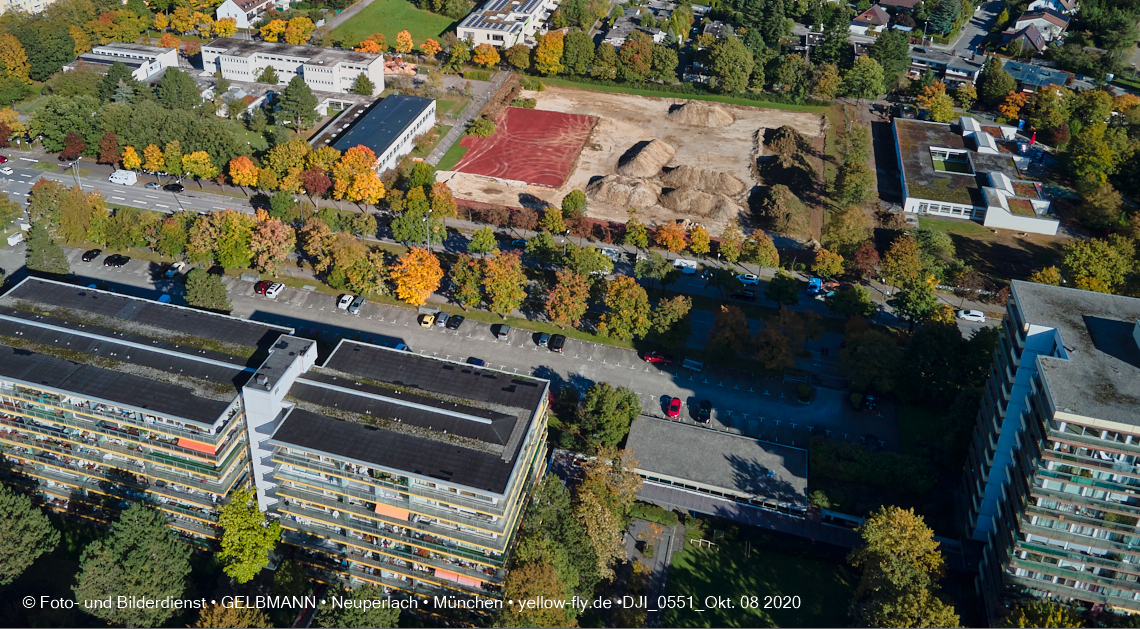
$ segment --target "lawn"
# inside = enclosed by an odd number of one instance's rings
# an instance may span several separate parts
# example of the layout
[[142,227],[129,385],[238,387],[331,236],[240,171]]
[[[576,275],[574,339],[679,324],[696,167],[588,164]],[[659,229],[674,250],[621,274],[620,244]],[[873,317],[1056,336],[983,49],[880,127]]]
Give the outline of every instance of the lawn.
[[447,134],[451,129],[453,125],[447,125],[437,124],[435,130],[438,134],[435,140],[421,150],[417,149],[412,152],[412,157],[425,158],[431,153]]
[[[674,556],[667,583],[667,595],[692,596],[697,609],[674,609],[665,611],[662,626],[685,627],[837,627],[849,625],[848,608],[858,578],[844,563],[845,550],[812,542],[806,539],[755,528],[742,528],[731,542],[731,532],[713,548],[700,548],[688,543],[684,551]],[[763,609],[766,596],[799,597],[800,608]],[[729,597],[734,609],[715,609],[705,604],[705,597]],[[740,606],[740,597],[758,597],[760,608],[745,609]]]
[[449,149],[437,165],[437,169],[446,171],[454,168],[464,156],[468,149],[460,145],[458,140]]
[[389,46],[395,45],[397,34],[404,30],[408,30],[417,46],[428,38],[439,40],[443,33],[452,29],[455,22],[449,18],[415,8],[408,0],[375,0],[332,33],[333,39],[354,46],[369,35],[378,32],[383,34]]
[[942,231],[950,234],[954,242],[958,258],[966,261],[997,284],[1002,285],[1013,279],[1025,279],[1036,270],[1055,263],[1061,257],[1061,248],[1069,239],[1064,237],[1029,234],[1022,236],[1017,232],[1008,230],[992,230],[972,221],[958,221],[919,217],[920,228]]
[[256,151],[262,151],[268,148],[267,142],[264,136],[248,129],[241,125],[237,125],[236,129],[239,141],[243,141],[249,143]]
[[964,221],[942,220],[923,217],[919,217],[920,228],[945,232],[949,234],[969,238],[985,240],[995,240],[995,234],[989,229],[977,223],[970,221]]
[[448,112],[458,104],[458,101],[450,99],[440,99],[436,101],[437,113],[437,117],[445,116]]

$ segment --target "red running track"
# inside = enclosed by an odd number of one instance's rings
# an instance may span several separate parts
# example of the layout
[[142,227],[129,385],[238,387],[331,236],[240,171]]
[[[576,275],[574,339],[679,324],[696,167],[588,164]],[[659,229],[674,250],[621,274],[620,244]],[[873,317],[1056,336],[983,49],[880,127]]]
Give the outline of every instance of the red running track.
[[596,120],[591,116],[508,107],[499,118],[496,133],[486,139],[468,135],[460,140],[460,144],[469,149],[456,167],[456,171],[524,182],[530,184],[557,188],[563,185]]

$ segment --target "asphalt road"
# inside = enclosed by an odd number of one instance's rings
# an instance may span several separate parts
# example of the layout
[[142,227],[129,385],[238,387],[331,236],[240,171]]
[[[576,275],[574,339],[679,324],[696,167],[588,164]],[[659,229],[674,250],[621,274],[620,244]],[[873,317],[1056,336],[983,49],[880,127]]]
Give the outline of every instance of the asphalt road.
[[989,28],[996,16],[1001,10],[1003,3],[999,0],[992,0],[982,4],[975,10],[975,14],[964,24],[958,38],[949,45],[934,44],[935,47],[950,50],[956,50],[961,54],[965,54],[971,51],[975,51],[989,33]]

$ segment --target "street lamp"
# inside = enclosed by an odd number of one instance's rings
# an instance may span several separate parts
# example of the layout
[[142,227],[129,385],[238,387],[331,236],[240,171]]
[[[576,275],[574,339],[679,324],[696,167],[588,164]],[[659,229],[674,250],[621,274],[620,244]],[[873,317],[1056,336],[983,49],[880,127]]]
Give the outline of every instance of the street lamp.
[[82,186],[82,182],[78,172],[78,168],[77,164],[82,158],[82,156],[78,156],[76,160],[72,162],[72,166],[74,170],[74,174],[78,185],[81,191],[83,190]]
[[568,245],[568,236],[571,230],[567,229],[564,233],[564,257],[567,253]]

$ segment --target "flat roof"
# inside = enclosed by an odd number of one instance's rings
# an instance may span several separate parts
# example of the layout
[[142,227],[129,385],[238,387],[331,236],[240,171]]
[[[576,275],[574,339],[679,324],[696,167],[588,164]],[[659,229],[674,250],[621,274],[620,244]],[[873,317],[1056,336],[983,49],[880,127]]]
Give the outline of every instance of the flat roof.
[[304,46],[235,38],[218,38],[202,46],[227,56],[249,56],[254,54],[269,55],[280,55],[305,59],[305,63],[334,65],[338,63],[358,63],[369,65],[383,55],[355,51],[314,46]]
[[332,146],[342,153],[355,146],[362,145],[369,148],[380,158],[388,149],[420,115],[432,105],[434,99],[399,94],[389,96],[376,102],[373,106],[358,117],[349,129],[343,132],[332,142]]
[[[981,190],[987,184],[984,173],[993,171],[1002,172],[1014,178],[1019,178],[1016,166],[1009,155],[977,153],[973,140],[968,141],[962,136],[959,128],[946,123],[938,123],[895,117],[893,125],[902,162],[901,166],[910,197],[981,207],[987,206]],[[930,152],[931,147],[968,151],[974,166],[974,176],[935,171]]]
[[1069,358],[1039,357],[1040,373],[1058,410],[1086,417],[1140,426],[1140,349],[1133,334],[1140,316],[1140,299],[1014,280],[1011,284],[1012,293],[1027,324],[1057,329]]
[[804,502],[806,498],[808,456],[805,450],[691,425],[642,416],[634,420],[627,441],[627,446],[639,462],[636,468],[650,475],[656,473],[752,496],[788,502]]
[[479,28],[504,32],[510,32],[522,27],[523,22],[516,21],[512,18],[512,14],[523,14],[529,16],[535,15],[542,10],[542,0],[489,0],[485,5],[469,14],[459,25],[458,27]]
[[71,64],[81,63],[94,64],[110,66],[116,63],[120,63],[129,68],[137,69],[149,64],[149,61],[129,58],[106,55],[102,55],[97,53],[82,53]]
[[173,48],[160,47],[129,43],[113,42],[94,46],[93,50],[96,51],[101,48],[113,50],[122,50],[152,54],[156,56],[168,52],[177,50]]

